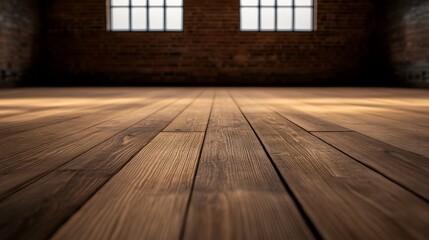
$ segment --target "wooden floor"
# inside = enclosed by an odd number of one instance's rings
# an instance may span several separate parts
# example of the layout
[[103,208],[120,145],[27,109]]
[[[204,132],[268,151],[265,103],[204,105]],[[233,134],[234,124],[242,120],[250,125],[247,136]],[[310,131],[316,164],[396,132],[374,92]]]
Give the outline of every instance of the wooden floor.
[[429,239],[429,90],[338,88],[81,88],[48,89],[33,88],[0,90],[0,239],[89,239],[211,239],[215,240],[258,239]]

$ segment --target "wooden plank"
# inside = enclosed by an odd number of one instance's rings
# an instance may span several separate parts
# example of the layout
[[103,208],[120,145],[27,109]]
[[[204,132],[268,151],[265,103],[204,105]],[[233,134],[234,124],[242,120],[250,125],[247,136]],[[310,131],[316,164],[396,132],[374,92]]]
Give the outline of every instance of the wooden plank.
[[377,99],[374,101],[379,102],[384,106],[388,106],[388,107],[406,112],[408,112],[404,114],[411,113],[424,114],[426,117],[429,113],[429,105],[427,102],[427,96],[429,92],[426,92],[426,97],[422,99],[419,99],[422,101],[415,103],[409,103],[402,101],[404,100],[390,99]]
[[349,129],[341,126],[330,122],[320,118],[312,116],[292,107],[288,107],[280,104],[270,104],[269,106],[272,110],[285,117],[296,124],[308,131],[312,131],[317,132],[317,131],[324,132],[343,132],[352,131]]
[[[429,157],[429,135],[426,127],[416,124],[412,124],[400,122],[383,117],[376,116],[370,113],[367,108],[354,107],[347,104],[342,105],[342,101],[346,103],[353,101],[358,102],[368,94],[362,94],[362,92],[356,90],[345,93],[350,99],[336,98],[334,91],[315,89],[317,90],[313,90],[321,96],[316,95],[309,97],[304,96],[300,98],[292,99],[285,97],[280,99],[275,97],[267,98],[269,100],[258,99],[258,102],[269,105],[270,102],[284,102],[288,104],[292,104],[294,108],[298,109],[317,118],[322,119],[360,133],[364,134],[400,148],[428,157]],[[385,111],[384,115],[397,114],[394,112]]]
[[157,135],[179,114],[190,104],[192,98],[183,98],[125,130],[76,158],[1,202],[0,203],[0,236],[4,239],[47,239],[76,211],[102,186],[148,143]]
[[327,118],[329,117],[332,122],[337,123],[352,130],[366,135],[402,149],[418,154],[429,157],[429,134],[427,128],[418,126],[417,125],[413,126],[406,124],[399,123],[369,115],[362,112],[335,113],[334,109],[326,108],[327,113],[319,114]]
[[[149,93],[147,97],[132,98],[132,95],[125,98],[121,97],[117,98],[114,95],[107,99],[98,100],[96,95],[84,100],[83,106],[78,105],[70,107],[68,104],[71,100],[70,98],[62,99],[44,99],[44,102],[62,102],[64,106],[46,110],[33,110],[29,113],[19,115],[15,115],[7,118],[0,119],[0,134],[4,136],[9,136],[20,133],[37,129],[45,126],[49,127],[54,124],[61,123],[70,120],[92,113],[103,114],[103,111],[133,104],[141,103],[152,97],[162,94]],[[25,104],[29,103],[24,103],[26,107],[32,107]]]
[[205,133],[197,132],[165,132],[160,134],[139,153],[95,195],[54,235],[52,239],[179,239],[182,223],[184,218],[199,154]]
[[[332,123],[332,121],[337,121],[337,109],[342,108],[354,113],[351,118],[361,120],[357,125],[361,131],[367,124],[372,131],[365,131],[375,134],[376,130],[386,128],[386,125],[390,127],[404,128],[404,126],[409,126],[405,132],[400,128],[402,138],[414,132],[421,133],[416,135],[417,141],[425,143],[428,138],[420,135],[427,130],[427,126],[424,115],[412,113],[404,114],[399,111],[393,110],[386,107],[382,107],[378,106],[378,108],[362,106],[362,103],[369,104],[373,104],[372,99],[361,99],[333,98],[336,94],[329,91],[330,97],[324,100],[314,99],[315,97],[307,98],[314,104],[318,104],[327,103],[323,107],[313,106],[315,113],[318,109],[333,109],[324,115],[314,115],[305,113],[297,109],[304,105],[304,109],[308,109],[306,106],[306,101],[296,101],[284,98],[273,98],[269,92],[260,92],[238,91],[238,92],[258,101],[262,104],[269,97],[269,101],[264,103],[266,106],[308,131],[317,132],[347,132],[352,130],[345,127],[346,122],[338,121],[338,123],[343,123],[342,126]],[[358,91],[347,93],[347,97],[359,96]],[[395,130],[387,135],[398,135],[398,130]],[[335,104],[336,108],[332,108],[330,104]],[[423,144],[413,144],[414,147],[418,146]],[[385,130],[381,135],[386,135]],[[394,140],[398,136],[390,138]],[[319,91],[317,92],[322,93],[326,91]],[[421,148],[425,148],[424,144]],[[373,128],[371,126],[376,124]]]
[[[94,127],[60,139],[56,141],[4,159],[0,160],[0,200],[9,195],[30,181],[66,163],[76,157],[134,124],[156,112],[174,101],[174,98],[170,99],[167,98],[149,106],[138,109],[128,115],[115,118]],[[195,95],[195,92],[190,93],[190,96]]]
[[56,117],[61,113],[63,117],[67,117],[69,112],[73,113],[78,109],[87,109],[95,107],[99,105],[111,105],[135,102],[141,100],[142,96],[153,95],[154,92],[162,92],[166,90],[165,88],[32,88],[28,89],[20,89],[13,94],[9,94],[5,96],[0,95],[0,116],[5,116],[0,118],[0,133],[4,135],[3,131],[10,127],[17,128],[22,125],[24,126],[40,122],[45,121],[51,117]]
[[[405,105],[401,100],[397,100],[376,98],[369,98],[361,97],[363,98],[358,100],[354,99],[348,99],[338,98],[342,105],[345,105],[355,107],[364,107],[375,110],[381,112],[380,117],[384,111],[394,112],[400,115],[410,115],[425,118],[427,118],[428,111],[426,110],[427,106],[411,105],[413,104]],[[389,117],[394,117],[394,114],[389,114]]]
[[232,100],[225,93],[221,93],[216,97],[202,154],[196,179],[185,230],[184,239],[294,239],[312,239],[313,237],[294,203],[276,173],[270,161],[256,137]]
[[325,104],[322,102],[319,103],[315,101],[309,102],[304,100],[302,104],[306,105],[321,108],[325,110],[325,112],[331,112],[337,114],[353,114],[367,118],[370,118],[367,120],[376,120],[388,122],[393,124],[393,126],[398,125],[410,127],[415,126],[418,128],[429,128],[429,119],[428,115],[417,113],[406,112],[399,110],[394,109],[396,108],[385,106],[377,106],[375,107],[366,103],[362,104],[362,102],[371,102],[371,99],[361,100],[354,100],[354,102],[349,101],[339,98],[330,99],[335,102]]
[[406,151],[356,132],[331,133],[314,133],[314,135],[332,145],[357,160],[372,168],[415,193],[424,199],[429,200],[429,159],[419,155]]
[[69,108],[81,109],[90,108],[97,105],[106,105],[115,103],[121,95],[115,94],[111,92],[111,96],[108,98],[103,98],[103,94],[97,94],[97,91],[92,91],[91,95],[82,93],[82,95],[76,96],[69,91],[65,91],[63,96],[51,96],[48,91],[47,96],[39,97],[34,97],[32,93],[29,92],[25,95],[20,96],[15,96],[12,98],[0,99],[0,107],[6,107],[26,110],[25,113],[19,114],[12,117],[0,118],[0,125],[3,129],[5,123],[28,122],[45,117],[61,114],[65,114],[71,111],[74,111]]
[[[400,110],[413,113],[422,113],[427,115],[429,112],[429,104],[428,99],[429,91],[426,89],[406,89],[384,88],[326,88],[322,90],[320,88],[313,90],[313,94],[324,99],[328,99],[332,102],[350,105],[354,105],[378,107],[393,110]],[[338,101],[333,98],[341,99]]]
[[192,105],[181,114],[170,124],[166,128],[164,131],[204,131],[207,127],[207,122],[210,114],[214,91],[208,91],[203,94],[205,95],[199,97]]
[[[77,133],[83,131],[96,127],[101,124],[111,121],[112,119],[119,118],[132,113],[139,109],[157,102],[159,99],[153,98],[143,99],[141,103],[115,104],[114,106],[106,108],[102,108],[96,111],[92,110],[92,114],[87,114],[82,116],[55,124],[53,123],[48,126],[38,128],[10,136],[6,136],[0,139],[0,159],[12,156],[17,153],[21,153],[28,150]],[[172,95],[160,95],[164,97]]]
[[117,91],[117,89],[106,87],[89,88],[87,87],[75,87],[71,88],[59,87],[21,87],[17,88],[10,88],[6,89],[4,88],[0,89],[0,99],[8,98],[12,98],[16,97],[23,98],[35,97],[40,98],[48,96],[51,97],[60,97],[65,95],[81,96],[89,94],[93,95],[94,93],[108,92],[108,94],[112,93],[113,91]]
[[233,101],[225,91],[221,91],[218,93],[216,93],[215,104],[213,105],[213,109],[210,118],[210,129],[225,130],[231,129],[234,130],[249,130],[248,122],[244,121],[242,116],[237,107]]
[[[295,108],[293,104],[284,103],[284,99],[271,97],[268,103],[264,104],[268,107],[279,114],[287,118],[296,124],[308,131],[351,131],[346,128],[317,117],[312,116],[306,113]],[[255,92],[243,91],[235,91],[234,94],[243,94],[248,97],[260,101],[273,95],[264,92],[259,91]]]
[[429,208],[428,204],[416,196],[328,145],[272,111],[246,98],[236,97],[239,105],[258,135],[282,175],[324,239],[427,239],[429,235]]

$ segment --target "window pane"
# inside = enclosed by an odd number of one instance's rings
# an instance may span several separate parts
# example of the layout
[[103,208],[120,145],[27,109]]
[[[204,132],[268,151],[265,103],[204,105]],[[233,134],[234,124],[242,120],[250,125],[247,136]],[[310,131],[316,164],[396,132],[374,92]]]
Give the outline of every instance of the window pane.
[[129,30],[129,9],[127,8],[112,8],[112,14],[111,18],[112,24],[112,30]]
[[244,30],[258,30],[258,8],[249,8],[245,7],[247,8],[241,8],[241,29]]
[[241,0],[241,5],[244,6],[258,6],[259,2],[259,0]]
[[275,8],[261,8],[261,30],[275,30]]
[[133,8],[132,11],[132,30],[147,30],[147,9],[145,8]]
[[183,0],[166,0],[166,5],[169,6],[183,6]]
[[111,6],[129,6],[129,0],[112,0],[111,2]]
[[167,16],[167,20],[166,24],[167,30],[177,30],[179,31],[183,29],[182,24],[183,15],[183,11],[182,8],[167,8],[166,12]]
[[278,30],[292,30],[292,8],[278,8],[277,13],[278,20],[277,21],[277,26]]
[[132,6],[146,6],[147,4],[147,0],[132,0]]
[[164,30],[164,10],[165,9],[157,7],[159,8],[149,8],[149,29],[152,30]]
[[312,6],[313,4],[313,0],[295,0],[295,5],[298,6]]
[[164,0],[149,0],[149,5],[152,6],[164,6]]
[[298,30],[304,30],[304,31],[308,30],[312,30],[313,26],[313,19],[312,12],[312,8],[296,8],[295,11],[295,29]]
[[292,0],[277,0],[278,7],[279,6],[292,6]]
[[261,0],[261,6],[275,6],[275,0]]

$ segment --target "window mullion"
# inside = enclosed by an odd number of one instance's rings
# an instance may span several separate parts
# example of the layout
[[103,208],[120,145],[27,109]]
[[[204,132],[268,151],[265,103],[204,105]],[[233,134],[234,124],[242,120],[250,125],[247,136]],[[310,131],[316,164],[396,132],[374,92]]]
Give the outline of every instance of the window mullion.
[[128,11],[129,9],[129,31],[132,31],[132,0],[129,0]]
[[109,11],[110,9],[109,16],[110,20],[109,18],[110,31],[113,31],[113,8],[112,3],[110,0]]
[[164,27],[163,31],[167,31],[167,5],[166,0],[164,0],[164,7],[163,5],[164,9],[164,16],[163,16],[164,18],[163,23]]
[[314,1],[316,0],[312,0],[311,7],[312,7],[311,18],[312,16],[311,22],[312,26],[311,27],[311,31],[314,31],[315,25],[315,6]]
[[150,8],[150,0],[147,0],[146,5],[146,10],[147,14],[146,12],[147,22],[147,31],[150,31],[150,18],[149,14],[150,10],[149,12]]
[[258,31],[261,31],[261,10],[262,12],[261,4],[261,0],[258,0]]
[[275,0],[274,15],[275,20],[274,24],[274,28],[277,33],[278,30],[277,25],[278,17],[278,13],[277,8],[278,10],[278,5],[277,0]]
[[292,0],[292,31],[295,31],[295,0]]

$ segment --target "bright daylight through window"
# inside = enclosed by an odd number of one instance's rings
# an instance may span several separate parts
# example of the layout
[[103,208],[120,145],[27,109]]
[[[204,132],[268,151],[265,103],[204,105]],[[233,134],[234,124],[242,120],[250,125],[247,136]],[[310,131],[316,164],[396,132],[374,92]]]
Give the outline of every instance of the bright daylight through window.
[[110,0],[110,30],[115,31],[183,31],[183,0]]
[[241,0],[241,30],[244,31],[314,31],[314,0]]

